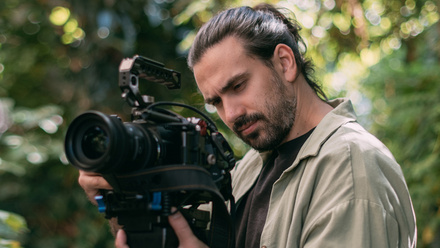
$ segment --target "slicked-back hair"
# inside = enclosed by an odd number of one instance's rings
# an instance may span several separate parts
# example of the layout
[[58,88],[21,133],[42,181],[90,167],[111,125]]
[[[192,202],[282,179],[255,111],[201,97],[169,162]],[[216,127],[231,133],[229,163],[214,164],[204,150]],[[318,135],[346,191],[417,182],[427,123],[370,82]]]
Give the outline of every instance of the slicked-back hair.
[[[299,34],[301,27],[294,19],[289,19],[273,6],[268,4],[259,4],[253,8],[249,7],[241,7],[229,9],[221,12],[201,27],[189,52],[188,59],[188,65],[192,71],[195,64],[197,64],[208,49],[219,43],[226,38],[232,36],[240,40],[249,56],[256,57],[265,63],[268,67],[273,68],[271,60],[274,54],[274,50],[278,44],[284,44],[288,46],[292,49],[298,68],[305,78],[307,82],[317,95],[326,100],[328,99],[325,94],[313,78],[314,70],[312,62],[304,57],[306,50],[306,45]],[[303,48],[301,53],[300,46]]]

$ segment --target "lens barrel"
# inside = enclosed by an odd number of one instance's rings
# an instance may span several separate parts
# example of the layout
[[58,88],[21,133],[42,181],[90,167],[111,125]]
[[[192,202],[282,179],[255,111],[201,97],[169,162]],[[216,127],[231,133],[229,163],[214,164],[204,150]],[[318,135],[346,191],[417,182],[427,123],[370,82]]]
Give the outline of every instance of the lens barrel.
[[66,134],[65,147],[66,156],[71,164],[81,170],[96,172],[104,174],[130,172],[153,166],[159,155],[160,145],[154,133],[147,127],[145,123],[123,123],[117,116],[109,116],[97,111],[88,111],[77,117],[70,125]]

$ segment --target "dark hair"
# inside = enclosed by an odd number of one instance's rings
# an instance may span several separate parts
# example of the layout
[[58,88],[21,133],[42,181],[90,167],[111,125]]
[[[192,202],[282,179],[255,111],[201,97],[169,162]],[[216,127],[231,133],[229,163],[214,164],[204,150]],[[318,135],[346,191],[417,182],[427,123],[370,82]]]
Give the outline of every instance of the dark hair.
[[[299,69],[304,76],[307,82],[314,90],[319,95],[327,100],[326,96],[319,85],[313,79],[314,68],[312,62],[303,56],[306,50],[306,46],[303,40],[299,34],[301,28],[297,22],[293,19],[289,19],[270,4],[259,4],[253,8],[247,7],[232,8],[221,12],[205,24],[200,29],[189,52],[188,59],[188,65],[191,69],[201,58],[208,49],[217,44],[227,37],[232,36],[236,37],[242,41],[246,50],[250,56],[254,56],[260,59],[270,67],[273,67],[271,60],[275,49],[278,44],[287,44],[292,50]],[[300,51],[299,45],[303,46],[303,52]]]

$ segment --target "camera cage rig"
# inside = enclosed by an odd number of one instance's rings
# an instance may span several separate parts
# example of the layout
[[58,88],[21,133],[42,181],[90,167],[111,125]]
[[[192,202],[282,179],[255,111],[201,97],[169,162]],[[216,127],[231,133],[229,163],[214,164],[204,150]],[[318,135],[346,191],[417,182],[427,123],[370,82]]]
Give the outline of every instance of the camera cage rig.
[[[158,121],[167,121],[174,122],[178,120],[169,116],[169,112],[163,115],[150,111],[151,109],[160,105],[178,106],[190,109],[200,115],[207,121],[208,129],[213,132],[217,132],[216,126],[209,117],[197,109],[188,105],[171,102],[163,102],[155,103],[153,96],[140,94],[139,85],[140,79],[164,85],[170,90],[180,89],[181,85],[181,76],[180,72],[164,67],[164,64],[148,58],[136,55],[132,58],[126,58],[122,60],[119,69],[119,86],[122,92],[122,97],[132,108],[132,119],[145,118],[145,114],[154,116],[148,116]],[[233,155],[229,156],[229,159],[233,159]]]
[[[196,108],[183,104],[171,102],[162,102],[154,103],[154,97],[140,94],[139,85],[140,79],[165,85],[169,89],[180,89],[180,72],[165,68],[162,63],[137,55],[131,58],[122,59],[119,69],[119,86],[122,92],[122,97],[132,108],[132,121],[141,120],[146,120],[186,129],[192,129],[209,136],[220,157],[206,156],[207,164],[214,165],[214,172],[197,165],[173,165],[157,166],[149,169],[121,175],[111,174],[104,174],[104,177],[114,189],[110,191],[105,190],[101,191],[102,195],[97,197],[99,211],[105,213],[107,218],[118,217],[118,221],[126,231],[130,248],[140,248],[147,244],[153,247],[176,247],[178,242],[172,229],[167,223],[166,217],[172,214],[170,198],[178,198],[181,205],[176,207],[185,215],[197,237],[212,247],[234,247],[235,243],[234,230],[232,219],[235,204],[232,194],[230,171],[235,165],[234,155],[231,148],[210,118]],[[170,111],[157,107],[173,105],[190,109],[203,117],[205,121],[195,118],[184,118]],[[212,202],[212,209],[211,214],[197,210],[198,205]],[[160,226],[162,230],[150,232],[153,225]],[[203,230],[206,226],[210,221],[210,229],[206,235]],[[231,214],[229,214],[225,201],[230,201]],[[148,212],[161,210],[160,216]],[[191,205],[189,209],[182,208],[187,203]]]
[[154,102],[154,98],[150,96],[141,94],[139,90],[139,78],[143,78],[149,81],[165,85],[169,89],[179,89],[181,85],[180,79],[181,79],[180,73],[171,69],[165,68],[163,64],[154,60],[136,55],[132,58],[123,59],[119,67],[119,86],[122,92],[122,96],[130,106],[138,108],[144,108]]

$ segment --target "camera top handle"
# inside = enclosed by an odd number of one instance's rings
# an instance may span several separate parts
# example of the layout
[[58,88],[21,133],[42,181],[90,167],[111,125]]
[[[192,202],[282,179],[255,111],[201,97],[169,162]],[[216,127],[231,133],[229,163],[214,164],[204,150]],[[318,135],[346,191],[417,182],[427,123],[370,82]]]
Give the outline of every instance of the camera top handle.
[[139,90],[139,78],[142,78],[152,82],[163,84],[169,89],[179,89],[181,85],[181,76],[179,72],[164,67],[162,63],[137,55],[132,58],[127,58],[122,61],[119,68],[119,86],[122,92],[122,96],[130,106],[140,108],[145,108],[149,105],[154,102],[153,97],[141,94]]

